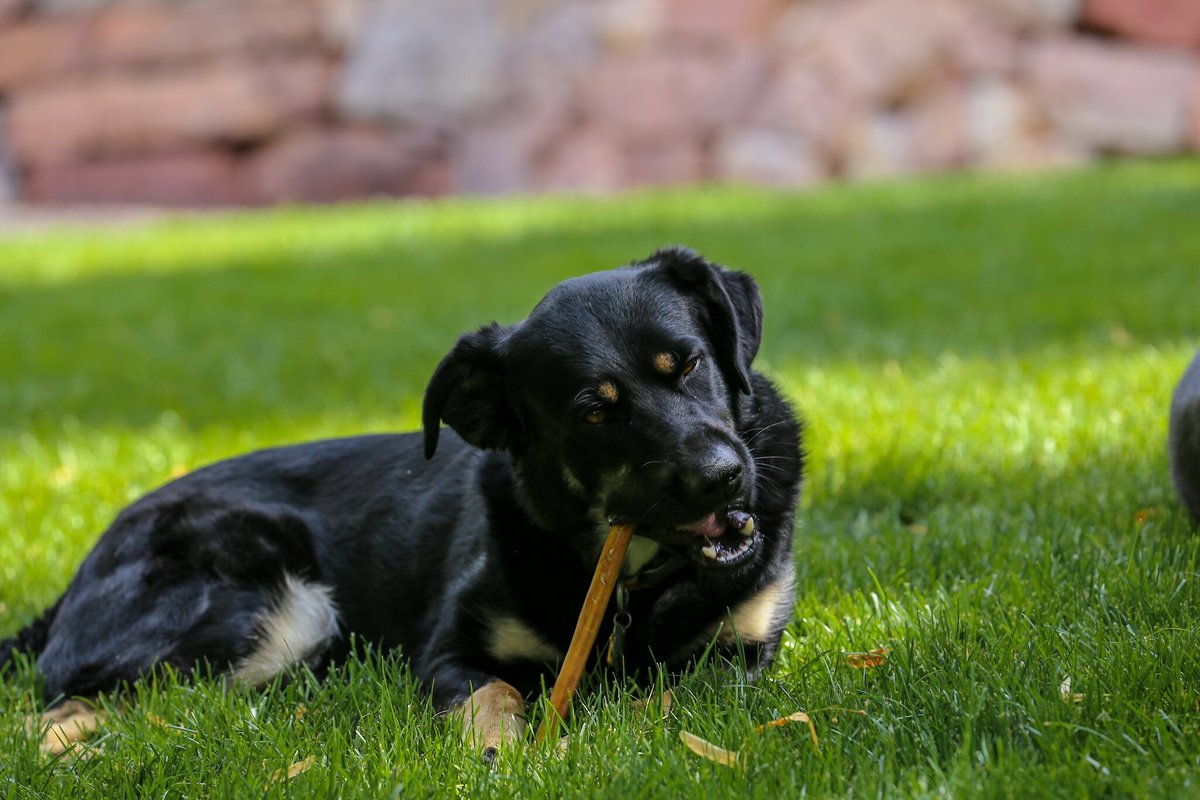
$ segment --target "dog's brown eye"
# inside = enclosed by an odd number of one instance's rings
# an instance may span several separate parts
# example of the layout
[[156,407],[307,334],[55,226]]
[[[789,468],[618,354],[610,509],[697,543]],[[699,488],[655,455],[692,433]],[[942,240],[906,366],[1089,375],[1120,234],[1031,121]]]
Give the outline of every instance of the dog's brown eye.
[[590,410],[585,414],[584,419],[588,424],[596,425],[604,423],[606,420],[606,413],[604,409],[597,408]]
[[694,371],[700,360],[698,356],[694,356],[687,361],[683,366],[682,371],[682,375],[686,376],[690,374]]

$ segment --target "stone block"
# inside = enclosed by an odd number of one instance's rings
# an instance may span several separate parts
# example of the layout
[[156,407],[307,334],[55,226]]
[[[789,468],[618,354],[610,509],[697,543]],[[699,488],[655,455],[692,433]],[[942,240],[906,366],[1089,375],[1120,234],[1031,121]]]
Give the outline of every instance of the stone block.
[[611,134],[597,128],[585,126],[573,130],[560,137],[558,141],[538,162],[534,180],[535,187],[542,191],[605,192],[615,191],[626,186],[626,161],[620,144]]
[[1083,0],[980,0],[980,6],[991,11],[1001,20],[1008,24],[1024,30],[1068,29],[1073,26],[1079,17]]
[[323,41],[321,8],[312,0],[269,0],[236,4],[120,5],[92,14],[40,17],[0,31],[0,88],[17,86],[32,81],[45,81],[66,74],[117,68],[154,66],[181,63],[243,52],[258,57],[279,51],[320,51]]
[[713,159],[713,176],[720,181],[784,187],[805,187],[824,181],[830,177],[829,165],[811,144],[796,134],[766,129],[743,128],[727,132],[717,142]]
[[[763,130],[772,130],[790,134],[791,138],[806,141],[808,146],[829,154],[838,153],[854,120],[863,113],[866,101],[845,90],[835,78],[802,58],[790,57],[781,64],[767,82],[760,98],[755,102],[749,115],[752,131],[749,139],[734,137],[731,142],[749,141],[759,137]],[[734,149],[739,151],[743,145],[737,144]]]
[[1090,25],[1125,37],[1164,44],[1184,46],[1200,46],[1200,3],[1195,0],[1085,0],[1083,7],[1083,20]]
[[198,150],[188,152],[106,161],[37,165],[27,171],[26,198],[33,203],[61,205],[105,205],[116,204],[185,207],[205,207],[244,204],[250,199],[234,157],[224,151]]
[[663,141],[630,146],[625,149],[624,186],[684,185],[700,181],[708,176],[708,167],[703,147],[696,138],[673,141]]
[[48,18],[22,22],[0,29],[0,90],[5,90],[52,75],[82,69],[87,63],[87,26],[77,19]]
[[455,190],[472,194],[500,194],[533,190],[534,173],[537,161],[569,126],[563,113],[548,109],[522,109],[499,120],[463,131],[455,149],[453,161]]
[[289,135],[267,146],[253,157],[247,169],[254,197],[261,202],[330,202],[374,196],[399,196],[430,193],[430,188],[424,182],[429,166],[443,158],[440,137],[432,131],[392,132],[370,128],[308,129]]
[[662,0],[604,0],[591,6],[592,24],[597,32],[601,44],[609,50],[621,52],[646,49],[658,42],[662,37],[665,25],[665,10]]
[[755,42],[772,26],[787,5],[781,0],[662,0],[662,33],[666,41],[673,43],[692,43],[704,46],[716,46]]
[[0,29],[18,19],[30,8],[31,4],[30,0],[0,0]]
[[1177,152],[1186,146],[1188,137],[1188,116],[1197,77],[1197,60],[1192,54],[1159,50],[1133,45],[1066,37],[1034,41],[1024,61],[1037,103],[1062,134],[1084,147],[1129,154],[1157,154]]
[[138,152],[164,152],[203,142],[221,142],[242,145],[262,141],[291,124],[318,116],[327,103],[330,67],[322,57],[307,56],[263,61],[227,60],[180,72],[157,72],[134,75],[102,75],[12,94],[10,110],[10,147],[22,163],[68,162],[98,156]]
[[583,118],[603,123],[623,140],[632,144],[650,143],[704,136],[718,121],[737,115],[730,112],[730,105],[746,101],[731,91],[731,82],[737,79],[728,59],[687,51],[658,52],[653,51],[603,59],[585,78],[579,94]]
[[924,0],[917,10],[910,0],[830,0],[795,4],[780,21],[777,36],[785,55],[809,64],[817,73],[835,82],[837,91],[872,104],[903,102],[931,80],[939,78],[959,53],[959,46],[976,19],[969,7],[953,0]]
[[968,159],[970,148],[967,113],[967,89],[962,80],[947,79],[934,86],[915,101],[906,111],[911,137],[911,155],[915,168],[921,171],[943,171],[962,167]]
[[1200,76],[1194,83],[1190,105],[1189,144],[1192,150],[1200,151]]
[[849,139],[842,167],[847,177],[858,180],[868,180],[913,174],[918,169],[915,156],[913,127],[909,119],[897,112],[884,111],[873,114],[857,125]]
[[508,33],[501,4],[488,0],[440,0],[436,3],[392,0],[379,3],[366,14],[358,37],[353,41],[339,82],[337,104],[343,113],[353,119],[423,122],[451,120],[486,111],[502,100],[506,86],[501,79]]

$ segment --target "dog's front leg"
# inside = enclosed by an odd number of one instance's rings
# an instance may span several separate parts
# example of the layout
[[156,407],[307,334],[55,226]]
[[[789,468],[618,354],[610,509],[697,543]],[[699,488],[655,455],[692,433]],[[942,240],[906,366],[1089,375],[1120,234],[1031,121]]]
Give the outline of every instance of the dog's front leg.
[[493,680],[474,691],[454,708],[454,715],[461,723],[463,740],[467,745],[482,749],[485,761],[490,762],[494,759],[499,747],[519,740],[523,737],[526,726],[524,699],[520,692],[511,685],[500,680]]

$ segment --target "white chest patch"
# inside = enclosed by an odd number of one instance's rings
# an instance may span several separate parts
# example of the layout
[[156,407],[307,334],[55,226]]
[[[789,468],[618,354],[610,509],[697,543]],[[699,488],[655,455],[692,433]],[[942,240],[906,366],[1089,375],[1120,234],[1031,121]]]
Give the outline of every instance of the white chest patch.
[[291,664],[305,662],[322,652],[336,635],[338,628],[337,615],[330,588],[316,583],[310,583],[286,574],[282,592],[274,607],[264,615],[261,621],[259,639],[256,649],[234,672],[234,678],[252,685],[264,684]]
[[719,628],[718,639],[722,645],[732,645],[737,638],[747,642],[764,642],[771,638],[775,631],[786,622],[794,601],[793,587],[794,583],[794,570],[789,567],[787,571],[766,587],[734,608],[726,621],[722,622]]
[[544,662],[552,662],[561,658],[564,654],[544,639],[524,622],[512,616],[505,616],[497,619],[492,625],[490,640],[488,644],[488,652],[499,661],[526,660]]

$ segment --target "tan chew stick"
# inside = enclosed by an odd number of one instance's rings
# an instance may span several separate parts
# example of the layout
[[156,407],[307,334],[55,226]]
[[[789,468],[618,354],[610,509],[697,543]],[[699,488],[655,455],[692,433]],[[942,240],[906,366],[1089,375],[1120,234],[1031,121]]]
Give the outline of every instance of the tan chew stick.
[[537,735],[537,743],[555,734],[559,724],[567,713],[571,699],[580,681],[616,584],[624,557],[634,533],[635,524],[616,524],[611,527],[590,585],[569,647],[551,694],[552,711],[548,711]]

